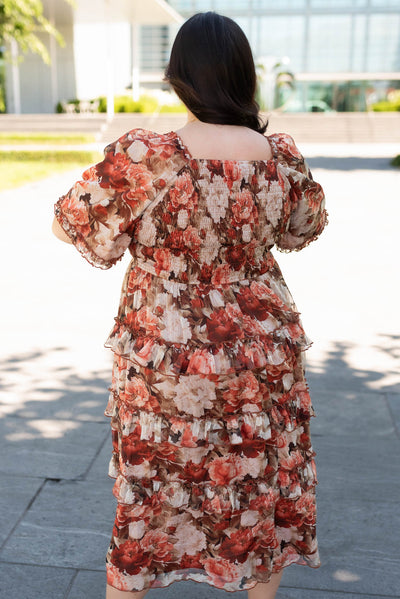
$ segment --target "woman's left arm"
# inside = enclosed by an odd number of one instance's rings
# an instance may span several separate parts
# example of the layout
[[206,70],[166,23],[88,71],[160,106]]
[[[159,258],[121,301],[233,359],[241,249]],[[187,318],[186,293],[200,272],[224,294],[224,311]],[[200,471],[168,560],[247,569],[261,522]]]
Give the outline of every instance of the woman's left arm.
[[54,215],[54,218],[52,226],[52,231],[56,237],[65,242],[69,244],[73,243],[70,237],[66,234],[64,230],[59,223],[56,217]]
[[75,246],[82,255],[91,265],[104,269],[108,269],[119,261],[131,242],[136,221],[154,198],[157,192],[150,163],[146,154],[151,153],[145,135],[143,142],[128,134],[108,145],[104,150],[105,156],[102,161],[86,169],[79,180],[54,205],[56,225],[53,221],[52,231],[60,239]]

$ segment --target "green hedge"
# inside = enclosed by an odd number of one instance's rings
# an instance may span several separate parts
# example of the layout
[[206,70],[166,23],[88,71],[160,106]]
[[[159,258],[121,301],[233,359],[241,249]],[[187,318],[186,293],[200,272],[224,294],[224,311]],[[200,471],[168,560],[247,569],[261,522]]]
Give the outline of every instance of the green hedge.
[[386,99],[375,103],[371,106],[373,111],[381,112],[396,111],[400,111],[400,90],[391,90],[388,94]]
[[400,101],[392,102],[388,100],[385,100],[381,101],[371,105],[373,111],[379,112],[383,112],[400,111]]
[[[159,110],[160,112],[167,113],[184,112],[185,108],[183,104],[173,105],[164,105],[160,106],[156,98],[150,95],[143,95],[136,101],[127,95],[117,96],[114,99],[114,113],[153,113]],[[103,113],[107,112],[107,98],[103,96],[91,101],[92,103],[98,100],[98,112]],[[68,100],[67,104],[74,104],[76,112],[79,112],[79,99]],[[56,112],[64,112],[62,103],[60,101],[56,108]]]
[[397,155],[396,157],[392,159],[391,164],[393,166],[400,167],[400,155]]

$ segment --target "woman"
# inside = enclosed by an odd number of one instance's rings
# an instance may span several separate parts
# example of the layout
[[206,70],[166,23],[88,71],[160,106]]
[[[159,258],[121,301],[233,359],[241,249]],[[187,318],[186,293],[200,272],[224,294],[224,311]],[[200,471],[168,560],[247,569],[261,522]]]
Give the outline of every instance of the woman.
[[104,414],[111,417],[113,448],[108,475],[116,479],[112,492],[119,502],[107,556],[107,599],[142,598],[149,588],[165,587],[178,580],[196,580],[229,591],[248,589],[249,599],[273,599],[284,568],[294,562],[316,568],[320,565],[316,535],[315,488],[317,481],[309,430],[310,418],[314,414],[304,375],[302,353],[309,345],[295,306],[270,249],[274,244],[286,251],[302,249],[320,234],[326,223],[323,194],[290,136],[283,134],[266,135],[255,100],[256,78],[251,49],[242,30],[230,19],[210,12],[193,16],[179,29],[165,76],[188,109],[188,122],[182,129],[162,135],[141,129],[130,131],[105,149],[105,160],[87,170],[82,177],[55,205],[54,233],[74,245],[93,266],[110,268],[128,248],[133,257],[124,279],[118,313],[105,346],[112,348],[114,358],[110,398]]

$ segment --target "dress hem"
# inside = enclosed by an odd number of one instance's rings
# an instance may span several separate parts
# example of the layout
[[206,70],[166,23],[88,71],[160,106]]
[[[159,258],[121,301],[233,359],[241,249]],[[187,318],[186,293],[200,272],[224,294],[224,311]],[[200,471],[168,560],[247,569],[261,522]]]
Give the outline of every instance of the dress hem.
[[[187,578],[183,578],[184,574],[183,573],[182,578],[178,578],[165,585],[160,584],[158,585],[153,585],[139,589],[133,589],[129,590],[121,589],[111,584],[107,581],[107,585],[121,592],[137,592],[148,591],[156,589],[167,588],[178,582],[194,582],[198,584],[207,584],[212,587],[229,593],[244,591],[253,589],[258,583],[262,584],[266,584],[271,581],[271,577],[266,581],[255,581],[255,584],[251,586],[243,586],[242,588],[232,589],[231,590],[220,587],[212,583],[209,576],[205,580],[201,581],[190,578],[190,573],[188,573]],[[316,565],[305,559],[304,555],[300,554],[298,560],[285,564],[277,571],[271,571],[271,575],[279,573],[283,570],[291,565],[307,566],[316,569],[321,568],[321,560]],[[200,572],[205,572],[205,570],[200,570]],[[189,570],[194,570],[194,568],[190,568]],[[176,572],[180,572],[180,570],[176,570]],[[194,572],[192,576],[196,575]]]

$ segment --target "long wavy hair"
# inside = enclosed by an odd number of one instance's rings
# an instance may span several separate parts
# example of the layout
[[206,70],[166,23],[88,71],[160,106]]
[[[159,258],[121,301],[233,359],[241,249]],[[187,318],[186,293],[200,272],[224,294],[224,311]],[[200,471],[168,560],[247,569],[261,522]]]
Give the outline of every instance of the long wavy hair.
[[200,121],[217,124],[225,124],[245,126],[262,134],[266,131],[268,123],[263,121],[259,113],[259,106],[255,98],[257,81],[255,67],[251,49],[247,37],[237,23],[228,17],[213,12],[197,13],[187,20],[179,30],[173,44],[169,63],[165,71],[165,81],[169,82],[178,96],[185,105]]

